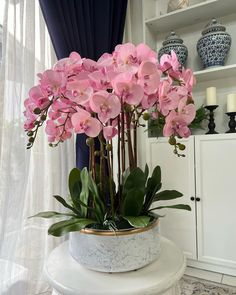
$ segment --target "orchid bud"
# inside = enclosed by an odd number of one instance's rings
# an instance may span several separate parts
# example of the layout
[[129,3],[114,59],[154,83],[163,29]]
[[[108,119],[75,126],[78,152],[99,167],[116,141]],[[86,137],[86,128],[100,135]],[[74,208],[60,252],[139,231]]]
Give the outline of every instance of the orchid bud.
[[170,145],[176,145],[176,140],[174,136],[172,136],[168,139],[170,140],[168,141]]
[[94,145],[94,139],[92,138],[87,138],[86,140],[86,144],[91,147]]
[[146,111],[143,115],[143,120],[148,121],[150,118],[150,114],[147,112]]
[[33,114],[40,114],[41,113],[41,109],[39,108],[35,108],[33,112],[35,113]]
[[33,131],[28,131],[27,134],[28,136],[32,136],[33,135]]
[[106,147],[107,152],[108,151],[112,151],[112,145],[111,144],[107,144]]
[[100,155],[100,151],[95,151],[94,154],[95,157],[99,157]]
[[178,144],[179,150],[183,151],[184,149],[185,151],[186,146],[183,144]]
[[41,121],[45,121],[46,119],[46,115],[42,115],[41,117]]
[[29,140],[30,143],[33,143],[34,142],[34,138],[32,137],[30,137]]

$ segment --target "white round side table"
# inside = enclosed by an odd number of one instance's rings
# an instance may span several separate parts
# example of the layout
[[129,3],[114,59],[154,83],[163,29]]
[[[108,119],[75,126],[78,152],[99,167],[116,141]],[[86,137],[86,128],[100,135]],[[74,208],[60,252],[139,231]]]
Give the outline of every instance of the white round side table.
[[65,242],[53,250],[46,263],[44,272],[47,280],[53,288],[53,295],[180,295],[178,282],[184,273],[186,265],[186,260],[181,250],[172,242],[162,237],[161,244],[162,249],[159,259],[144,268],[134,271],[123,273],[104,273],[92,271],[85,268],[76,262],[70,255],[68,249],[68,242]]

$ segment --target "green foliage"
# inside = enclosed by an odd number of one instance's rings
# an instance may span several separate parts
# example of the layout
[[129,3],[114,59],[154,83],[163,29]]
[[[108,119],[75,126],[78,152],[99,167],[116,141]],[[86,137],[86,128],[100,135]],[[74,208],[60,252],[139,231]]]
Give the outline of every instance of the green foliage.
[[175,190],[166,190],[161,192],[157,194],[156,193],[153,199],[153,202],[158,201],[163,201],[170,200],[182,197],[183,195],[183,194]]
[[76,217],[76,215],[71,213],[61,213],[53,211],[47,211],[43,212],[40,212],[35,215],[28,217],[30,218],[34,217],[49,218],[55,218],[68,217],[68,216],[72,217]]
[[62,221],[55,223],[49,227],[48,232],[49,235],[52,235],[58,237],[70,232],[77,231],[79,231],[89,225],[89,224],[96,223],[96,221],[90,219],[78,218],[73,218],[68,220]]
[[80,214],[78,210],[74,208],[65,201],[61,196],[57,195],[53,195],[53,197],[65,207],[69,209],[74,212],[74,213],[79,215]]
[[189,205],[181,204],[176,204],[178,205],[165,206],[161,206],[150,209],[149,211],[161,209],[165,208],[180,209],[184,210],[191,211],[191,207]]
[[122,216],[133,216],[138,217],[141,212],[145,196],[144,191],[139,188],[137,188],[133,187],[133,188],[126,192],[126,194],[125,194],[122,206]]
[[79,202],[81,190],[81,174],[79,169],[75,168],[73,168],[70,173],[69,176],[68,183],[71,199],[75,208],[79,211],[81,210],[80,204]]
[[[81,172],[80,176],[81,178],[82,190],[81,188],[80,196],[79,200],[85,204],[86,206],[88,203],[89,194],[88,179],[88,173],[87,168],[84,168]],[[88,216],[87,215],[87,208],[85,206],[81,206],[81,215],[84,217]]]
[[139,228],[147,226],[149,224],[151,217],[149,216],[140,216],[136,217],[130,216],[124,216],[124,220],[125,218],[129,223],[129,224],[135,228]]
[[[81,171],[75,167],[70,173],[68,182],[71,199],[71,204],[60,196],[54,195],[53,197],[65,207],[71,211],[69,212],[61,213],[53,211],[41,212],[31,217],[52,218],[59,218],[64,217],[71,218],[53,224],[49,229],[48,233],[55,236],[60,236],[73,231],[78,231],[87,226],[91,227],[108,229],[112,228],[114,230],[122,228],[127,224],[135,228],[145,227],[152,221],[162,216],[152,211],[166,208],[191,210],[190,206],[182,204],[166,206],[163,205],[152,208],[152,204],[161,201],[173,200],[182,197],[182,193],[175,190],[166,190],[159,192],[162,186],[161,179],[161,169],[158,165],[154,169],[151,176],[149,178],[149,169],[146,164],[144,171],[140,168],[128,169],[123,173],[123,182],[116,195],[119,200],[118,206],[116,206],[115,217],[111,213],[111,209],[110,205],[104,203],[105,197],[99,190],[100,180],[96,178],[96,183],[86,167]],[[115,193],[115,184],[112,182],[112,188]]]

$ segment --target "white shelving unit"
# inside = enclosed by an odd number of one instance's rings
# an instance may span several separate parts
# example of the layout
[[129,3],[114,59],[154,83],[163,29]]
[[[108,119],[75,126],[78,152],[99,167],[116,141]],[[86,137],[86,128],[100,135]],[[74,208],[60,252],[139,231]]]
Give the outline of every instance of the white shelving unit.
[[[205,91],[207,87],[215,86],[217,89],[219,107],[216,111],[215,117],[218,133],[224,133],[228,126],[228,118],[225,114],[226,110],[226,96],[230,93],[236,93],[236,15],[236,0],[190,0],[190,5],[188,8],[177,10],[166,14],[167,8],[168,0],[142,0],[143,22],[143,41],[155,51],[158,52],[162,46],[162,43],[171,30],[174,30],[183,40],[188,49],[188,57],[186,67],[193,69],[197,82],[193,94],[196,106],[198,107],[205,103]],[[231,35],[232,43],[230,51],[226,59],[225,66],[205,69],[203,69],[202,63],[198,55],[196,47],[197,43],[201,36],[201,32],[206,25],[214,16],[226,27],[226,31]],[[206,131],[197,131],[197,134],[202,134]]]
[[164,15],[151,18],[145,20],[145,24],[149,26],[153,32],[157,33],[162,32],[167,32],[173,29],[181,28],[193,24],[193,23],[206,21],[214,17],[221,17],[230,14],[236,10],[236,0],[210,0],[203,2],[190,6],[185,9],[174,11]]
[[236,64],[232,64],[234,65],[230,65],[219,67],[211,68],[194,72],[194,74],[196,78],[197,83],[208,81],[216,80],[221,79],[225,79],[233,77],[236,77]]

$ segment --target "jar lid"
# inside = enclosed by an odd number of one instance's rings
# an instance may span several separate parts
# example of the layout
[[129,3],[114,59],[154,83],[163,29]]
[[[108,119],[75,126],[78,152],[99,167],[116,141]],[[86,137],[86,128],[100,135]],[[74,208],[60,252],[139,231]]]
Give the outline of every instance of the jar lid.
[[162,42],[163,46],[170,44],[174,42],[174,43],[178,43],[182,44],[183,42],[183,41],[174,31],[170,31],[172,32],[166,37],[165,41]]
[[224,32],[226,29],[223,25],[218,22],[217,21],[214,17],[206,26],[204,30],[202,31],[202,35],[205,35],[212,32],[220,32],[218,31]]

